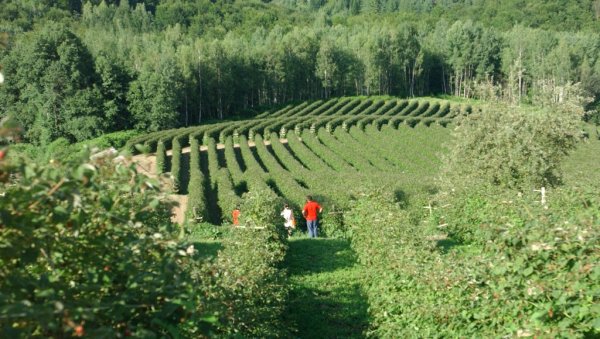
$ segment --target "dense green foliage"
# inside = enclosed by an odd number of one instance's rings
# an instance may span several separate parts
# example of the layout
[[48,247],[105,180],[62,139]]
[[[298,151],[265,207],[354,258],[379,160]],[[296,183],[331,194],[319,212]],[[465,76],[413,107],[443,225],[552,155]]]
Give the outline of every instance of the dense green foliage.
[[46,163],[50,161],[56,161],[64,164],[75,162],[80,162],[82,152],[106,150],[111,147],[117,149],[124,147],[127,142],[138,135],[138,132],[129,130],[131,131],[124,131],[109,133],[93,139],[71,144],[67,139],[63,138],[58,139],[45,146],[22,143],[12,144],[9,156],[13,154],[23,156],[29,160],[38,163]]
[[574,149],[578,140],[581,136],[581,114],[563,109],[559,106],[552,109],[539,109],[528,112],[511,107],[486,107],[482,111],[470,114],[457,121],[457,127],[454,132],[454,143],[446,157],[446,167],[443,172],[450,185],[458,186],[462,185],[473,186],[484,184],[507,186],[525,189],[559,184],[560,180],[560,164],[564,156]]
[[286,336],[287,330],[281,321],[287,295],[286,275],[278,268],[284,259],[287,248],[283,231],[276,221],[279,217],[277,207],[281,205],[276,195],[266,191],[254,191],[246,194],[241,207],[243,223],[245,227],[236,229],[223,242],[224,248],[217,258],[219,284],[224,290],[229,302],[225,306],[227,312],[223,314],[226,325],[223,331],[228,335],[240,335],[246,337],[281,337]]
[[[549,29],[546,17],[559,18],[554,10],[558,4],[533,1],[530,9],[541,10],[535,15],[502,19],[517,3],[502,4],[486,1],[470,4],[466,2],[438,3],[431,8],[420,8],[419,2],[373,1],[373,6],[354,1],[361,8],[388,8],[378,12],[399,11],[407,15],[355,14],[341,9],[338,1],[318,3],[326,8],[318,13],[297,8],[287,8],[283,3],[199,1],[119,2],[88,2],[81,6],[41,3],[37,6],[12,1],[4,2],[6,20],[0,30],[8,33],[9,41],[0,45],[0,59],[7,82],[0,90],[0,115],[15,115],[24,125],[28,142],[47,143],[61,136],[73,141],[94,137],[105,132],[130,128],[146,131],[199,124],[209,120],[251,114],[264,106],[280,105],[292,101],[347,95],[376,95],[419,96],[433,94],[450,94],[463,97],[500,100],[513,103],[534,102],[543,93],[559,91],[570,82],[578,82],[596,106],[600,90],[600,41],[597,31],[585,29],[597,26],[597,1],[578,1],[578,6],[562,4],[560,13],[568,13],[578,25],[568,26],[561,20],[560,29]],[[482,11],[489,13],[493,20],[478,20]],[[447,20],[439,18],[448,11]]]
[[[25,144],[5,145],[20,140],[15,131],[0,131],[0,329],[5,337],[125,337],[287,337],[291,336],[456,337],[593,337],[600,336],[599,265],[598,130],[580,119],[598,123],[600,88],[600,1],[466,1],[344,0],[288,1],[155,0],[27,1],[7,0],[0,3],[0,69],[6,80],[0,87],[0,118],[11,117],[23,127]],[[187,200],[186,219],[182,226],[171,223],[172,204],[158,181],[139,175],[126,157],[90,152],[112,146],[133,153],[156,153],[156,175],[170,170],[176,199]],[[284,201],[291,205],[301,230],[300,209],[308,193],[324,206],[319,233],[335,240],[293,239],[289,255],[280,213]],[[229,227],[231,210],[239,204],[242,210],[240,227]],[[451,99],[415,98],[426,95],[453,95]]]
[[[255,119],[158,132],[132,137],[124,148],[150,152],[173,147],[172,162],[178,162],[179,193],[189,192],[188,222],[179,228],[169,223],[170,206],[164,199],[143,200],[159,183],[140,176],[126,166],[122,177],[107,175],[121,166],[105,160],[96,177],[85,179],[90,167],[85,164],[63,183],[62,154],[69,141],[59,138],[45,149],[60,160],[39,171],[21,171],[5,189],[16,193],[4,202],[11,215],[1,223],[22,229],[10,219],[29,215],[10,212],[17,201],[27,211],[37,198],[49,201],[33,219],[42,241],[53,242],[30,263],[4,274],[44,274],[43,267],[54,265],[79,280],[47,280],[62,293],[49,302],[45,294],[30,300],[10,284],[1,293],[40,303],[28,309],[35,313],[60,305],[80,305],[79,296],[91,294],[107,303],[105,314],[91,301],[64,321],[64,315],[26,317],[3,324],[8,334],[21,330],[55,336],[88,333],[150,335],[274,337],[312,334],[297,317],[348,302],[358,308],[351,312],[331,311],[313,330],[330,321],[340,325],[339,334],[365,330],[368,303],[369,324],[365,334],[373,336],[471,336],[484,335],[593,336],[597,334],[598,202],[594,195],[571,188],[548,189],[545,205],[533,190],[547,173],[529,165],[551,160],[562,163],[560,155],[573,141],[579,125],[565,113],[546,114],[554,106],[497,113],[492,119],[480,113],[481,107],[434,99],[402,100],[391,98],[341,98],[289,106]],[[289,279],[282,270],[286,253],[285,233],[279,213],[284,200],[292,204],[297,218],[306,193],[312,193],[326,210],[321,217],[322,235],[350,238],[360,263],[350,271],[340,270],[308,276],[292,268]],[[84,226],[91,231],[110,225],[135,246],[142,246],[131,234],[147,228],[109,211],[116,210],[130,218],[142,218],[154,227],[144,234],[144,244],[164,244],[146,257],[151,273],[159,266],[163,275],[148,284],[141,273],[127,294],[114,293],[112,287],[126,284],[129,278],[101,281],[98,293],[84,285],[78,295],[79,284],[98,283],[78,268],[93,265],[100,277],[116,270],[99,262],[107,258],[132,273],[141,267],[136,260],[124,260],[101,234],[92,233],[102,244],[91,241],[74,248],[84,234],[80,229],[76,242],[64,241],[64,235],[75,239],[75,227],[67,221],[81,222],[80,208],[94,217]],[[459,149],[479,150],[452,167],[462,180],[447,176],[455,191],[432,180],[443,163],[436,154],[445,152],[442,143],[450,138],[450,129],[445,127],[459,112],[472,113],[461,120],[450,154],[460,154]],[[470,179],[481,163],[503,164],[499,159],[528,174],[503,177],[503,187]],[[120,299],[139,295],[151,298],[159,305],[132,314],[124,311]],[[241,228],[193,223],[198,215],[215,222],[226,221],[234,203],[241,203]],[[98,194],[116,197],[111,201],[92,195],[82,207],[77,197],[90,188],[91,182],[98,186]],[[509,129],[498,114],[519,122],[511,130],[533,131],[503,138]],[[22,245],[25,259],[31,248],[12,238],[17,232],[0,235],[11,246]],[[487,140],[500,140],[493,152],[475,147]],[[38,183],[45,170],[52,174],[51,183],[26,186],[29,181]],[[9,300],[4,305],[7,314],[22,304]],[[550,132],[538,128],[538,121],[556,125]],[[139,186],[139,193],[129,194],[123,189]],[[46,283],[43,279],[30,282],[34,287]],[[31,188],[45,193],[24,195]],[[521,150],[529,150],[530,157],[519,155]],[[599,140],[586,141],[594,148]],[[529,135],[538,136],[538,144]]]
[[246,224],[257,229],[239,229],[228,233],[217,256],[208,254],[214,246],[195,240],[194,224],[183,228],[170,222],[172,203],[159,189],[160,183],[136,172],[133,165],[125,165],[123,158],[108,154],[88,161],[85,153],[78,163],[35,165],[14,158],[6,163],[4,146],[0,155],[0,189],[3,195],[0,217],[0,274],[3,282],[0,288],[0,329],[5,337],[47,336],[52,337],[76,336],[141,337],[165,336],[182,337],[202,337],[211,335],[277,337],[285,336],[286,330],[280,321],[287,294],[285,276],[278,266],[285,256],[284,234],[275,222],[280,204],[277,197],[267,192],[251,192],[244,196],[243,208]]
[[[173,191],[178,192],[183,189],[179,186],[181,186],[182,171],[182,156],[181,151],[182,153],[181,145],[178,139],[174,138],[172,142],[171,159],[171,176],[173,180]],[[191,177],[191,170],[190,175]]]
[[2,183],[3,198],[0,202],[0,274],[2,281],[0,289],[0,326],[4,337],[48,336],[53,337],[91,335],[116,337],[126,335],[145,336],[175,334],[207,333],[208,327],[202,327],[203,319],[210,314],[203,310],[205,297],[199,279],[193,279],[189,271],[195,267],[199,269],[201,263],[193,259],[193,247],[177,239],[179,231],[169,220],[169,210],[171,206],[157,190],[158,183],[136,173],[134,169],[122,164],[114,164],[110,158],[102,158],[93,163],[83,163],[72,168],[58,165],[21,164],[11,167],[2,162],[0,172],[8,171],[19,178],[17,184]]
[[[207,221],[207,204],[205,196],[205,188],[206,180],[201,170],[199,143],[196,138],[191,138],[190,143],[189,182],[187,190],[188,196],[188,200],[187,213],[190,219],[196,221]],[[179,190],[180,194],[183,190],[180,186]]]
[[391,198],[379,193],[360,198],[346,218],[354,227],[352,243],[366,270],[367,294],[373,319],[371,335],[378,337],[399,336],[467,336],[495,336],[499,334],[511,336],[594,336],[600,332],[598,324],[598,270],[598,202],[594,195],[582,192],[558,190],[554,192],[547,209],[529,195],[519,198],[508,193],[480,194],[478,198],[488,203],[467,208],[453,204],[439,212],[445,222],[463,228],[452,228],[452,235],[459,235],[470,229],[488,229],[488,237],[475,237],[482,246],[467,245],[453,246],[452,239],[444,239],[434,225],[418,222],[425,217],[418,205],[404,210],[390,203]]
[[[187,153],[172,156],[172,174],[179,172],[179,194],[189,194],[186,216],[218,224],[231,222],[231,212],[239,202],[243,193],[249,190],[269,190],[288,202],[299,218],[306,195],[313,193],[327,208],[321,219],[321,229],[327,237],[349,237],[350,229],[343,223],[343,213],[348,207],[351,196],[361,186],[373,187],[387,182],[392,189],[401,191],[407,179],[405,173],[432,174],[440,164],[436,154],[443,137],[449,135],[445,126],[460,112],[467,114],[472,106],[436,99],[402,100],[391,98],[343,98],[309,102],[262,114],[263,118],[220,123],[143,134],[129,139],[127,149],[141,143],[156,151],[160,140],[172,140],[175,151],[187,140],[191,140],[190,162],[186,161]],[[286,132],[286,139],[279,139],[282,131],[295,130],[308,125],[312,127],[301,133]],[[346,182],[358,182],[362,184],[350,190],[345,190]],[[203,140],[202,150],[197,147],[199,135]],[[267,141],[260,133],[253,131],[262,131],[271,137]],[[418,154],[419,146],[427,153],[427,157]],[[216,136],[226,144],[219,144],[214,140]],[[181,174],[190,172],[189,179]],[[421,145],[426,139],[429,146]]]
[[33,142],[45,144],[59,137],[65,137],[78,141],[92,138],[110,129],[110,126],[104,126],[111,121],[106,120],[102,109],[102,98],[99,81],[94,69],[94,59],[80,39],[63,25],[49,24],[28,38],[21,39],[15,46],[12,53],[3,62],[6,74],[14,74],[17,81],[7,82],[6,88],[2,87],[3,106],[9,110],[4,114],[10,114],[20,122],[27,132],[26,138]]
[[336,14],[335,18],[349,14],[356,14],[363,13],[372,15],[390,13],[434,23],[442,19],[449,21],[460,20],[466,18],[499,28],[510,28],[516,23],[520,23],[526,26],[554,30],[561,30],[567,27],[574,30],[587,29],[598,29],[598,18],[600,18],[600,3],[594,0],[572,1],[551,0],[547,1],[533,1],[505,0],[501,1],[487,0],[474,1],[470,0],[371,0],[322,0],[306,2],[301,2],[289,0],[273,0],[291,7],[296,7],[325,11]]
[[156,174],[159,175],[165,172],[166,172],[167,162],[167,156],[165,146],[163,141],[159,140],[157,144],[156,159]]

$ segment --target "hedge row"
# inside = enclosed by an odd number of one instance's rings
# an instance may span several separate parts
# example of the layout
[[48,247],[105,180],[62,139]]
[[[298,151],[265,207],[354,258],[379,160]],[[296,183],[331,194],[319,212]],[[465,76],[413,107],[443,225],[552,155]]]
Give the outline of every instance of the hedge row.
[[[360,141],[356,140],[353,136],[341,128],[337,128],[333,133],[339,142],[346,146],[346,148],[351,150],[355,157],[362,156],[371,164],[381,171],[388,171],[394,169],[394,164],[387,160],[385,155],[380,152],[378,148],[372,145],[372,140],[367,140],[363,139]],[[349,130],[361,130],[359,127],[353,127]]]
[[359,105],[361,101],[360,99],[355,99],[353,100],[344,100],[340,101],[336,107],[333,107],[326,111],[321,114],[321,116],[334,115],[342,115]]
[[302,141],[311,151],[328,164],[332,168],[337,171],[356,171],[356,169],[342,158],[335,153],[330,149],[322,144],[316,136],[306,130],[302,135]]
[[310,170],[315,171],[327,173],[331,173],[333,170],[319,156],[314,153],[294,134],[288,136],[287,141],[288,141],[288,145],[294,154],[301,159],[301,160]]
[[188,201],[186,214],[189,219],[204,220],[208,220],[207,205],[205,194],[205,177],[201,170],[199,142],[196,138],[191,138],[190,143],[190,165],[188,191]]
[[181,153],[182,151],[181,146],[177,138],[172,140],[172,147],[171,170],[171,174],[173,181],[173,191],[177,193],[181,191]]
[[334,152],[341,156],[344,160],[351,164],[359,171],[363,171],[367,173],[376,169],[363,155],[350,148],[348,148],[342,143],[336,139],[329,133],[322,129],[320,129],[318,135],[319,138],[322,143]]
[[[181,146],[186,148],[189,137],[199,137],[204,135],[208,138],[214,138],[222,143],[233,133],[252,135],[257,132],[269,137],[271,131],[278,132],[282,128],[288,130],[309,128],[314,125],[316,129],[328,125],[333,129],[341,124],[352,125],[358,123],[362,126],[372,121],[376,121],[380,125],[382,120],[388,121],[395,126],[406,120],[404,116],[417,117],[426,117],[432,119],[424,121],[429,124],[439,118],[445,118],[444,124],[454,117],[462,113],[470,113],[473,108],[469,105],[456,105],[448,106],[447,101],[443,106],[439,101],[399,100],[382,100],[338,98],[325,101],[319,100],[311,103],[305,102],[293,107],[289,106],[271,115],[260,114],[258,118],[252,120],[221,122],[212,124],[167,130],[136,136],[128,140],[125,147],[133,153],[137,152],[135,144],[145,144],[150,152],[155,151],[159,140],[163,140],[167,149],[171,148],[170,142],[175,138],[179,139]],[[408,120],[412,126],[421,120]]]
[[223,213],[222,215],[223,221],[232,222],[231,212],[241,201],[240,197],[236,195],[230,173],[227,168],[219,168],[217,150],[215,141],[211,138],[208,143],[207,149],[208,157],[208,165],[212,188],[217,191],[217,204]]
[[319,107],[327,103],[327,102],[322,100],[318,100],[314,102],[303,107],[303,109],[291,111],[284,117],[288,118],[293,117],[304,116],[308,114]]
[[240,185],[244,181],[242,168],[241,168],[236,156],[235,153],[233,138],[230,136],[226,138],[224,153],[226,164],[231,176],[232,180],[235,185]]
[[303,202],[308,192],[295,181],[293,177],[295,173],[291,173],[282,167],[276,159],[268,150],[263,141],[262,136],[258,135],[256,137],[255,146],[257,154],[267,168],[271,178],[285,197],[291,201],[289,202],[298,204]]
[[156,158],[156,174],[159,175],[165,172],[167,168],[167,156],[165,147],[164,142],[161,141],[163,140],[159,140],[157,145]]
[[219,336],[266,338],[287,337],[291,334],[281,321],[285,308],[288,292],[285,272],[280,269],[287,249],[283,227],[279,227],[279,209],[281,202],[275,194],[267,190],[250,191],[244,195],[241,210],[241,223],[245,228],[236,228],[222,243],[224,248],[220,251],[213,270],[220,289],[215,293],[224,309],[220,315]]

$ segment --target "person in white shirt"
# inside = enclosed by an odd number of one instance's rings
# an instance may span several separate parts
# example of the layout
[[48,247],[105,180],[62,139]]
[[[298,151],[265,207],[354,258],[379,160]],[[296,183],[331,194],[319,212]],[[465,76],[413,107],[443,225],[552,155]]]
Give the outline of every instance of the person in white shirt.
[[282,212],[281,211],[281,215],[284,219],[284,226],[286,229],[288,234],[288,238],[291,236],[292,230],[295,226],[295,222],[293,214],[293,212],[290,208],[288,204],[286,203]]

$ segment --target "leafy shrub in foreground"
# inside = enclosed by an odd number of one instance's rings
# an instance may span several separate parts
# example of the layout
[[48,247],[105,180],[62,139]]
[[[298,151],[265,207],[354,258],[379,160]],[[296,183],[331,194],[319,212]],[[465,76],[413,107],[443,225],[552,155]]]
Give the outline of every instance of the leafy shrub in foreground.
[[64,337],[68,336],[115,337],[131,335],[140,337],[159,336],[195,336],[209,333],[205,316],[209,314],[204,308],[203,277],[193,280],[189,273],[191,268],[201,269],[202,264],[193,258],[194,249],[177,241],[178,228],[169,221],[171,204],[156,189],[160,183],[136,173],[133,166],[116,165],[109,159],[100,159],[93,163],[84,163],[74,168],[51,165],[39,166],[30,164],[17,166],[9,170],[19,179],[13,185],[1,184],[0,189],[4,195],[0,202],[0,320],[0,330],[3,337]]
[[[220,294],[224,296],[226,309],[221,322],[227,324],[220,329],[223,333],[244,337],[285,337],[288,333],[281,321],[287,295],[286,275],[278,268],[284,259],[286,250],[285,233],[279,222],[280,217],[278,213],[279,200],[271,191],[252,191],[245,194],[241,209],[242,222],[247,228],[234,228],[228,237],[223,240],[224,249],[219,253],[215,268],[219,278]],[[265,227],[259,229],[252,227]]]
[[[494,234],[477,243],[459,245],[448,249],[443,246],[456,239],[443,239],[434,228],[410,220],[409,214],[378,193],[359,199],[345,220],[353,226],[352,244],[366,270],[366,293],[369,299],[372,326],[370,334],[376,337],[578,337],[594,337],[600,335],[600,310],[597,306],[600,299],[600,270],[597,264],[600,260],[600,202],[596,194],[556,190],[546,209],[530,197],[498,193],[477,197],[473,194],[474,207],[453,212],[443,210],[433,219],[453,224],[455,216],[466,214],[460,221],[488,223],[486,230],[494,230]],[[450,234],[460,234],[460,228]],[[447,209],[457,208],[451,203]]]

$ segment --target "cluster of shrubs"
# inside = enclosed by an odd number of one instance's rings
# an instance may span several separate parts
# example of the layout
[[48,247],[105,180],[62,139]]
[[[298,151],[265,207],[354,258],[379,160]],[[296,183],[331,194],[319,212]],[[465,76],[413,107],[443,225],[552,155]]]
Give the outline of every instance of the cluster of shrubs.
[[[451,201],[452,207],[435,211],[429,225],[414,217],[415,213],[391,203],[391,198],[379,193],[360,198],[346,217],[346,222],[352,226],[352,244],[365,271],[365,290],[370,306],[372,335],[378,337],[411,337],[416,335],[426,337],[520,336],[531,337],[591,337],[600,334],[600,312],[598,308],[600,283],[598,240],[600,236],[600,201],[597,194],[557,189],[545,207],[532,196],[509,196],[505,193],[473,194],[467,199],[457,197]],[[437,229],[438,224],[448,225],[450,238],[445,238]]]
[[134,167],[115,163],[110,159],[99,158],[93,162],[85,161],[73,167],[54,164],[38,165],[28,162],[9,164],[0,162],[0,172],[10,172],[17,181],[0,184],[3,197],[0,201],[0,281],[0,336],[8,338],[37,336],[44,337],[86,336],[97,337],[193,335],[207,332],[211,326],[210,313],[204,309],[205,294],[190,273],[190,268],[200,265],[194,258],[195,249],[178,239],[179,229],[169,221],[171,205],[167,203],[163,194],[157,191],[159,182],[137,174]]
[[[159,182],[136,173],[134,165],[118,164],[108,157],[92,161],[84,160],[74,167],[55,164],[38,165],[25,162],[0,162],[0,190],[4,195],[0,202],[0,280],[0,336],[9,338],[34,336],[53,337],[80,336],[103,337],[194,337],[219,336],[256,337],[284,337],[287,333],[280,321],[287,296],[286,277],[280,267],[286,252],[285,239],[279,226],[277,209],[281,204],[271,192],[254,192],[246,194],[243,204],[245,229],[234,229],[223,242],[223,247],[216,259],[208,260],[200,255],[202,243],[191,243],[182,236],[181,229],[170,221],[171,208],[166,195],[158,190]],[[10,173],[17,181],[10,181],[5,173]]]
[[[583,192],[576,188],[553,186],[560,183],[560,163],[564,155],[575,146],[580,115],[566,107],[556,107],[554,111],[521,111],[509,108],[476,112],[460,120],[443,172],[443,177],[430,214],[422,209],[423,201],[393,204],[393,198],[382,192],[361,196],[345,216],[344,222],[352,227],[352,245],[365,269],[365,291],[368,297],[372,319],[371,334],[377,337],[594,337],[600,336],[600,265],[600,247],[600,200],[596,191]],[[533,188],[547,187],[544,199]]]
[[284,231],[280,226],[278,208],[281,204],[280,199],[270,191],[252,191],[244,194],[241,208],[243,212],[240,221],[241,227],[233,230],[222,240],[223,248],[214,263],[213,271],[218,289],[218,300],[222,308],[218,330],[222,334],[229,336],[248,337],[283,337],[290,335],[281,320],[284,312],[288,293],[285,270],[280,269],[287,249]]
[[[190,220],[199,220],[201,219],[206,221],[208,216],[206,208],[207,207],[207,203],[204,192],[206,179],[201,169],[199,141],[195,138],[191,138],[190,143],[190,163],[189,172],[188,195],[187,215]],[[172,173],[175,179],[175,173]]]

